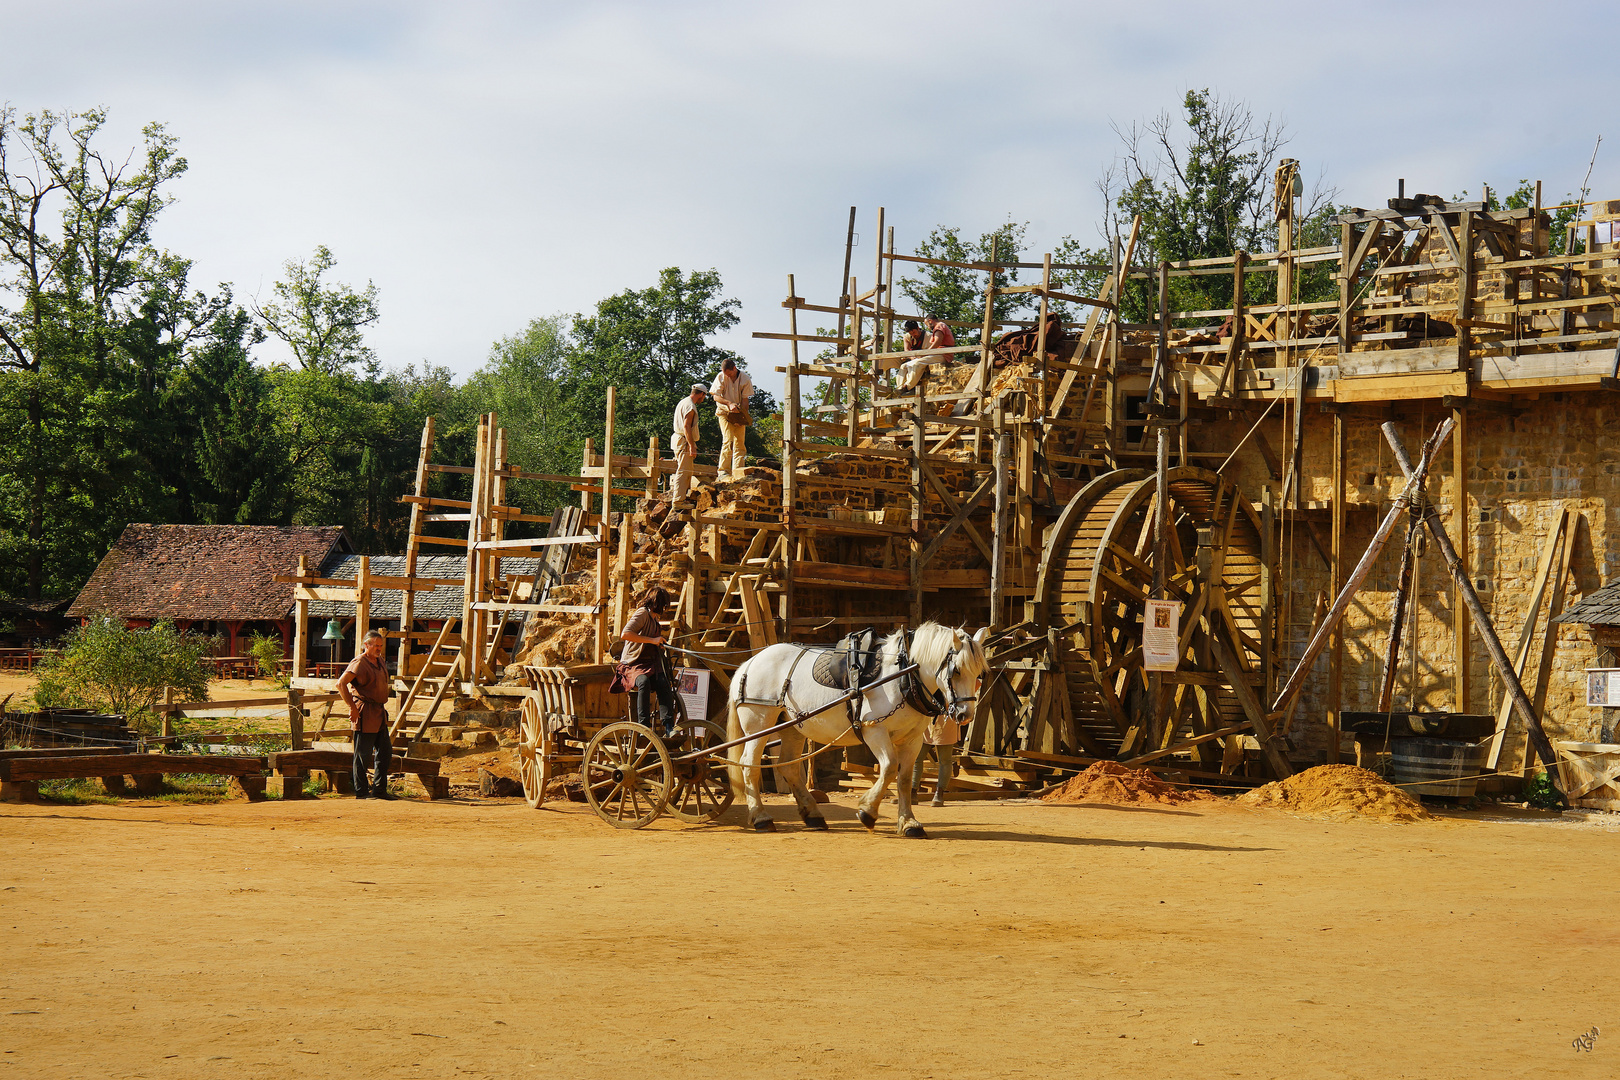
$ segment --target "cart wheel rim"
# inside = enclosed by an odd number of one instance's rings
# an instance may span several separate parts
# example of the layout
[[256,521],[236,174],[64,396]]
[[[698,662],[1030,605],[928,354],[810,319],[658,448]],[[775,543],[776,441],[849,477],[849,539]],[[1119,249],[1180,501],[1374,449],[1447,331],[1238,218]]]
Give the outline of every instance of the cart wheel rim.
[[[732,804],[733,795],[724,753],[677,766],[676,787],[670,798],[669,812],[678,819],[689,824],[706,824],[718,820]],[[683,750],[688,753],[726,742],[726,730],[714,720],[682,722],[681,730],[695,733],[685,743]]]
[[619,722],[604,727],[591,739],[584,756],[581,771],[587,802],[599,817],[618,828],[643,828],[664,813],[674,789],[674,768],[667,748],[662,739],[651,729],[637,723]]
[[519,771],[526,802],[533,808],[539,809],[545,801],[545,788],[548,770],[544,758],[545,750],[543,726],[538,703],[532,698],[525,698],[520,710]]

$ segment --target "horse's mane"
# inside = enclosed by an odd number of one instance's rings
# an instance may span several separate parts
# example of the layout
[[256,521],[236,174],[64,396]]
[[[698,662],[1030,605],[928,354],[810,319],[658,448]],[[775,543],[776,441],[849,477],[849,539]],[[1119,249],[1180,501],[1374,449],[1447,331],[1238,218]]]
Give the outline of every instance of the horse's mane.
[[[913,633],[910,648],[911,658],[931,679],[954,648],[958,652],[951,665],[952,673],[971,668],[976,672],[982,672],[985,665],[982,645],[963,629],[949,627],[930,620],[919,625]],[[900,628],[884,637],[883,655],[885,662],[893,662],[904,640],[905,628]]]

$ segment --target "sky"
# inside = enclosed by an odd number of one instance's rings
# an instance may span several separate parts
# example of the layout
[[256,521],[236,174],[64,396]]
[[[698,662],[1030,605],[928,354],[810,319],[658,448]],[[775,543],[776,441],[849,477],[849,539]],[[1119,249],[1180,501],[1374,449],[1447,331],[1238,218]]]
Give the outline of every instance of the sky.
[[869,282],[879,205],[904,252],[942,223],[976,236],[1009,219],[1026,223],[1034,259],[1068,234],[1095,244],[1102,205],[1096,178],[1119,152],[1118,129],[1177,108],[1186,90],[1206,88],[1284,122],[1306,176],[1338,187],[1341,204],[1381,207],[1403,177],[1409,191],[1452,195],[1542,178],[1548,200],[1580,188],[1596,138],[1606,136],[1591,177],[1593,196],[1620,195],[1620,130],[1614,130],[1620,7],[1612,3],[1276,3],[1070,2],[570,3],[151,0],[141,3],[0,0],[7,41],[0,100],[22,113],[106,106],[105,149],[133,148],[145,123],[164,122],[190,164],[155,232],[159,245],[193,260],[192,284],[232,283],[238,297],[268,300],[283,264],[324,244],[336,254],[338,280],[379,287],[382,316],[367,338],[385,365],[435,363],[466,377],[485,361],[494,342],[542,316],[588,312],[606,295],[654,284],[660,268],[718,269],[742,321],[719,342],[744,354],[763,387],[778,386],[786,343],[752,340],[751,331],[784,331],[787,274],[813,302],[836,302],[849,206],[861,208],[853,274]]

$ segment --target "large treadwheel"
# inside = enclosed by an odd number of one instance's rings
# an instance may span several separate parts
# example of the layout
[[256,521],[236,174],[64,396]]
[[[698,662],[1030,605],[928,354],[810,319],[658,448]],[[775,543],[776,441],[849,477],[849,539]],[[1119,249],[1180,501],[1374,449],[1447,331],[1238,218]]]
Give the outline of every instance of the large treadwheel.
[[618,722],[604,727],[591,739],[584,756],[582,775],[587,802],[601,818],[617,828],[638,829],[652,823],[666,808],[674,788],[674,775],[671,757],[663,740],[649,728],[633,722]]
[[[1048,626],[1060,629],[1060,660],[1066,677],[1071,723],[1058,734],[1071,751],[1099,756],[1123,756],[1170,746],[1178,735],[1196,735],[1245,724],[1247,717],[1233,688],[1234,677],[1261,694],[1268,652],[1260,527],[1253,509],[1232,482],[1209,470],[1184,466],[1168,473],[1171,530],[1168,536],[1166,576],[1170,598],[1181,601],[1181,670],[1167,679],[1169,724],[1155,728],[1141,652],[1143,611],[1154,577],[1155,476],[1143,470],[1120,470],[1090,481],[1067,505],[1050,535],[1036,588]],[[1211,767],[1230,766],[1236,740],[1224,735],[1227,753],[1213,739],[1194,748],[1201,762]]]

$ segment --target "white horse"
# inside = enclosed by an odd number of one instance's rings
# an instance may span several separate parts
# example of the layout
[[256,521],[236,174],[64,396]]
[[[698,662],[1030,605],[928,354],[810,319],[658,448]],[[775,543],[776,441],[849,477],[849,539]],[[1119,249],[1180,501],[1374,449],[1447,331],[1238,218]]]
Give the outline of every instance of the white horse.
[[[902,628],[880,640],[878,679],[916,663],[916,673],[875,686],[860,698],[860,731],[852,726],[848,704],[839,702],[845,691],[825,685],[813,676],[814,664],[834,647],[781,643],[767,647],[742,664],[733,678],[728,703],[728,740],[740,739],[796,717],[800,722],[779,732],[782,760],[791,762],[802,756],[806,737],[821,744],[855,745],[864,741],[878,762],[878,777],[859,803],[857,818],[869,829],[876,828],[876,814],[890,783],[896,781],[898,805],[897,831],[910,839],[927,836],[911,809],[910,777],[928,723],[946,711],[959,720],[971,720],[985,662],[983,646],[987,628],[972,634],[929,621],[910,634]],[[758,832],[776,830],[760,799],[760,768],[766,737],[732,747],[728,752],[733,790],[746,798],[749,826]],[[776,768],[791,790],[807,828],[824,831],[828,825],[808,791],[801,762]]]

